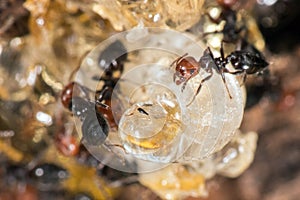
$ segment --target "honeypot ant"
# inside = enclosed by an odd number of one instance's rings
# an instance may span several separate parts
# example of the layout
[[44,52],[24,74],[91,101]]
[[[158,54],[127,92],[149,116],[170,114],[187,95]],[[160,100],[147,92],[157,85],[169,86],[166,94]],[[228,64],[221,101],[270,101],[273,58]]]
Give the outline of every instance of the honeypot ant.
[[109,123],[107,120],[103,115],[97,108],[103,106],[96,103],[98,102],[93,102],[87,99],[81,98],[83,97],[73,96],[72,98],[72,102],[71,104],[72,106],[70,111],[77,117],[82,121],[82,125],[81,129],[82,133],[82,140],[87,142],[87,144],[94,146],[98,146],[103,144],[106,147],[110,150],[110,146],[115,146],[121,148],[125,153],[125,150],[123,146],[118,144],[114,144],[106,143],[105,141],[107,138],[110,130]]
[[[118,101],[117,99],[112,99],[112,93],[116,85],[119,80],[124,68],[124,63],[127,59],[126,49],[121,42],[117,40],[106,48],[100,55],[99,60],[99,65],[104,71],[103,76],[99,77],[95,76],[91,78],[94,80],[103,81],[104,83],[101,89],[96,91],[95,94],[94,101],[90,101],[90,95],[93,92],[88,88],[76,82],[71,82],[66,86],[62,92],[61,97],[62,104],[83,122],[82,129],[83,138],[89,145],[97,145],[104,144],[109,132],[109,128],[116,129],[117,125],[113,116],[111,106],[113,100]],[[105,144],[105,146],[118,146],[124,150],[124,148],[117,144]],[[119,76],[115,78],[115,72],[119,72]],[[118,58],[114,58],[114,56],[119,56],[122,52],[122,56]],[[113,102],[119,105],[119,102]],[[74,92],[78,92],[75,95]]]
[[[224,56],[223,43],[222,43],[220,51],[222,57],[214,57],[212,52],[209,47],[205,50],[202,57],[197,62],[194,57],[188,56],[186,54],[176,59],[170,66],[172,67],[175,63],[175,72],[173,78],[174,82],[178,85],[183,84],[181,91],[185,89],[187,82],[192,78],[199,74],[201,68],[205,70],[209,75],[203,79],[201,81],[191,101],[186,105],[188,106],[192,103],[200,91],[203,83],[208,80],[212,77],[213,73],[212,69],[216,69],[216,72],[220,74],[224,83],[228,94],[230,99],[232,98],[226,83],[225,74],[226,73],[237,75],[238,74],[244,74],[244,82],[247,74],[256,74],[261,73],[267,68],[268,64],[262,56],[261,54],[251,52],[247,51],[240,51],[238,50],[234,51],[226,57]],[[229,71],[226,67],[227,63],[231,63],[235,70],[236,71]],[[178,78],[178,80],[175,79]]]

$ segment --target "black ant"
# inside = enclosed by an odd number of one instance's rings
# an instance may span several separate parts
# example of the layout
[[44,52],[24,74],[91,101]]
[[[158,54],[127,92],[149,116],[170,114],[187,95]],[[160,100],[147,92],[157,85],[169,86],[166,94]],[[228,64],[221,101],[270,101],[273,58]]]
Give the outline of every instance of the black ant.
[[[93,92],[88,88],[78,83],[74,82],[69,83],[64,89],[61,95],[62,104],[83,122],[82,129],[83,138],[89,145],[99,145],[104,143],[108,135],[110,129],[117,129],[117,123],[114,118],[111,107],[113,102],[117,105],[121,105],[117,99],[112,99],[112,94],[115,87],[120,78],[124,68],[124,62],[127,58],[126,50],[122,43],[117,40],[106,48],[100,55],[99,60],[99,65],[104,71],[103,76],[99,77],[95,76],[91,78],[94,80],[103,81],[103,85],[101,89],[97,90],[95,93],[94,101],[90,100],[90,95]],[[117,145],[104,144],[107,146],[120,146],[116,144]],[[115,72],[119,72],[119,76],[115,77]],[[119,56],[121,52],[123,55],[115,59],[115,56]]]
[[84,141],[88,144],[94,146],[98,146],[103,144],[103,145],[109,149],[110,149],[111,146],[115,146],[121,148],[124,152],[125,150],[123,146],[121,146],[123,145],[106,143],[105,141],[107,138],[110,130],[109,123],[102,113],[100,112],[98,108],[102,106],[98,104],[87,99],[81,98],[83,97],[74,96],[72,99],[72,103],[71,112],[82,121],[82,125],[81,129],[82,133],[82,141]]
[[[220,52],[222,57],[215,58],[209,47],[205,50],[202,57],[197,61],[192,57],[186,54],[180,57],[174,61],[171,65],[172,67],[175,63],[176,68],[175,69],[176,71],[173,78],[177,85],[183,84],[181,91],[183,91],[188,81],[192,78],[199,74],[201,68],[205,70],[209,75],[203,79],[201,81],[191,101],[187,106],[191,104],[200,91],[203,83],[212,77],[213,73],[212,69],[214,68],[221,76],[224,84],[231,100],[232,97],[227,86],[225,77],[225,73],[236,74],[244,74],[244,82],[247,74],[255,74],[262,73],[268,65],[264,58],[259,54],[251,52],[245,51],[235,51],[225,57],[223,49],[223,42],[222,44]],[[235,70],[236,71],[229,71],[226,67],[227,63],[231,63]],[[177,77],[179,80],[175,81]]]
[[80,113],[80,117],[83,118],[82,131],[82,136],[85,141],[90,145],[99,145],[103,144],[107,137],[109,132],[109,128],[108,123],[101,112],[99,112],[96,108],[96,104],[92,102],[88,101],[85,100],[79,97],[73,97],[74,106],[72,107],[73,113]]
[[74,87],[80,88],[83,91],[88,92],[89,89],[75,82],[72,82],[66,86],[62,93],[61,97],[63,105],[69,110],[77,117],[83,122],[82,129],[83,139],[87,141],[88,144],[95,145],[99,145],[103,143],[107,137],[109,130],[108,123],[104,117],[102,113],[97,110],[98,105],[94,102],[90,101],[88,98],[84,98],[79,96],[73,95]]

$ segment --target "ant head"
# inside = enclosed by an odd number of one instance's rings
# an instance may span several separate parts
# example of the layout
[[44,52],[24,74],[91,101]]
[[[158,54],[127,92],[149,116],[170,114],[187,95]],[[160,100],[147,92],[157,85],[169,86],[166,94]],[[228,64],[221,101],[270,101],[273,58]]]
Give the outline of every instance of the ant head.
[[75,84],[74,82],[70,82],[63,90],[61,96],[61,101],[64,107],[70,110],[71,110],[72,103],[71,100],[72,102],[73,89]]
[[182,58],[178,64],[177,62],[176,69],[176,76],[177,76],[183,81],[187,79],[195,74],[197,74],[200,68],[199,64],[195,59],[194,57],[188,56],[189,57]]

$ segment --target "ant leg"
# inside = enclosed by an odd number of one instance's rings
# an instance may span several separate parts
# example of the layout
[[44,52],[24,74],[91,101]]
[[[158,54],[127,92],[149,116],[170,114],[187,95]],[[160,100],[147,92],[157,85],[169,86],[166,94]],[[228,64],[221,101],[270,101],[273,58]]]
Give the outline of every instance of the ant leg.
[[[229,91],[229,88],[228,88],[224,74],[224,71],[228,71],[227,68],[223,67],[224,66],[219,66],[217,65],[214,57],[209,47],[208,48],[208,49],[213,60],[215,64],[217,69],[216,69],[219,74],[221,75],[223,82],[224,83],[228,94],[231,100],[232,98],[232,97]],[[221,47],[221,51],[223,51],[222,45]],[[222,52],[221,53],[222,55]],[[224,58],[224,55],[223,56]]]
[[245,71],[243,70],[238,70],[231,72],[233,71],[229,71],[226,67],[223,71],[224,73],[228,73],[233,75],[237,75],[242,74],[242,78],[243,76],[242,80],[243,80],[241,85],[240,86],[244,85],[244,84],[246,80],[247,75]]
[[221,72],[222,73],[220,73],[224,84],[225,84],[226,89],[230,99],[232,99],[232,97],[230,93],[229,89],[227,85],[224,73],[223,69]]
[[170,64],[170,68],[171,67],[176,63],[176,66],[178,64],[180,60],[181,60],[189,54],[187,53],[185,53],[185,54],[179,57]]
[[197,90],[192,99],[186,106],[188,107],[195,99],[196,97],[199,93],[202,87],[202,85],[203,83],[211,78],[213,74],[213,71],[211,70],[207,71],[210,73],[208,76],[201,80],[201,81],[197,89]]
[[181,92],[183,92],[187,84],[187,81],[190,79],[187,79],[183,84],[182,89],[181,87]]
[[247,75],[245,72],[243,75],[243,79],[241,80],[243,80],[241,85],[239,86],[243,86],[245,84]]
[[[140,107],[136,107],[136,109],[139,113],[149,116],[149,113],[144,110],[144,109]],[[130,112],[129,114],[125,114],[125,116],[132,116],[134,113],[134,111]]]
[[245,71],[243,70],[230,71],[226,68],[224,68],[223,73],[227,73],[235,75],[237,75],[245,73]]
[[224,42],[222,39],[221,44],[221,46],[220,51],[222,60],[225,60],[224,53]]
[[183,90],[184,90],[186,86],[188,81],[195,76],[190,76],[189,78],[185,80],[181,89],[181,92],[183,92]]
[[[207,48],[212,59],[212,60],[215,60],[214,56],[210,48],[211,47],[207,47]],[[215,62],[216,61],[214,61],[214,62]]]
[[97,107],[98,106],[99,106],[107,110],[111,109],[109,108],[111,107],[107,105],[98,101],[95,102]]

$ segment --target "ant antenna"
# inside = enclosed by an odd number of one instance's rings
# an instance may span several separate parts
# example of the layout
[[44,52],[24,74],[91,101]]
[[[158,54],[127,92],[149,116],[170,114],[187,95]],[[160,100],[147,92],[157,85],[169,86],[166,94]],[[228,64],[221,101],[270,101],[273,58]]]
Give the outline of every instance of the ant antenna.
[[170,68],[176,63],[177,65],[179,61],[188,55],[188,53],[187,53],[183,54],[183,55],[179,57],[170,64]]
[[[232,99],[232,97],[230,93],[229,89],[227,85],[224,73],[224,70],[225,66],[223,66],[219,67],[217,64],[212,52],[210,48],[208,46],[209,53],[210,51],[210,56],[211,56],[213,61],[217,67],[217,69],[221,76],[224,84],[225,84],[226,89],[230,99]],[[226,59],[224,57],[223,45],[223,41],[221,44],[221,50],[220,48],[221,53],[221,57],[222,61]]]

